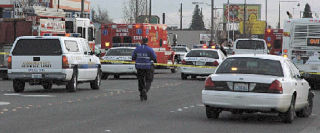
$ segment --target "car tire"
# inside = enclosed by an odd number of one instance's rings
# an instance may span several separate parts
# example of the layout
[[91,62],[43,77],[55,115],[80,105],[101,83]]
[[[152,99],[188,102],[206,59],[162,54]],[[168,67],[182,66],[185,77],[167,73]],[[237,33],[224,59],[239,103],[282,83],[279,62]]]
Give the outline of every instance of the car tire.
[[279,114],[281,118],[284,123],[292,123],[294,119],[295,115],[295,96],[293,96],[291,102],[291,103],[287,112],[283,113],[281,113]]
[[67,91],[72,92],[78,91],[77,90],[78,82],[77,84],[78,79],[76,78],[78,78],[78,74],[76,69],[75,69],[71,79],[67,84],[66,87]]
[[53,85],[53,84],[49,82],[46,82],[42,84],[42,87],[46,90],[51,90]]
[[300,117],[308,117],[312,114],[313,104],[313,100],[314,94],[311,92],[309,92],[308,97],[308,105],[303,108],[303,109],[297,112],[296,113],[297,116]]
[[101,79],[101,74],[102,76],[101,71],[102,70],[98,69],[98,72],[95,80],[90,82],[90,85],[91,89],[96,90],[100,89]]
[[212,107],[206,106],[206,115],[208,119],[217,119],[219,117],[220,111],[219,110]]
[[102,80],[107,80],[109,75],[110,74],[103,73],[101,77]]
[[186,80],[187,79],[187,75],[183,73],[181,73],[181,78],[182,80]]
[[114,75],[114,79],[119,79],[120,77],[120,75]]
[[24,91],[25,87],[25,82],[21,80],[15,80],[17,79],[13,80],[13,86],[14,92],[19,93]]
[[191,77],[192,79],[196,79],[198,77],[196,75],[192,75]]

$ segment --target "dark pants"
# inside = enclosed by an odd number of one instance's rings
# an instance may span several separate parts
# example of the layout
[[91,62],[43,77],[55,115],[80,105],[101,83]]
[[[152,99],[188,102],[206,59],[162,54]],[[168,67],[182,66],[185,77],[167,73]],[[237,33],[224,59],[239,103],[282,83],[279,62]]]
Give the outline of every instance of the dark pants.
[[150,90],[151,84],[153,80],[153,74],[154,70],[153,68],[151,69],[137,69],[138,85],[140,93],[140,96],[146,96],[148,91]]

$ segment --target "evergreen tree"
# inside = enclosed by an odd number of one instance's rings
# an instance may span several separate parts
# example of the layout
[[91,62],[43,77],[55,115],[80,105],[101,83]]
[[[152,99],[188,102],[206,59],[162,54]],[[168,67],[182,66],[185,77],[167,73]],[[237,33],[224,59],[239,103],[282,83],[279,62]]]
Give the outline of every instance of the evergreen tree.
[[305,5],[305,6],[303,14],[303,18],[313,18],[312,15],[311,8],[308,3]]
[[192,20],[190,28],[192,30],[204,30],[205,28],[203,18],[202,11],[200,11],[199,6],[200,5],[196,5],[196,6],[193,13]]

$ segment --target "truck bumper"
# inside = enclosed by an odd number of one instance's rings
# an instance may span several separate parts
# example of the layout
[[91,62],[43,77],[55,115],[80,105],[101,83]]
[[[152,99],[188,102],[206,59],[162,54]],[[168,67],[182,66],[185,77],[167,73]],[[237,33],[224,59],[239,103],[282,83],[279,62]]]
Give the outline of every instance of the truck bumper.
[[[14,79],[29,80],[66,80],[66,74],[62,73],[50,73],[38,74],[22,73],[9,73],[8,76],[10,79]],[[42,76],[39,76],[40,75]]]

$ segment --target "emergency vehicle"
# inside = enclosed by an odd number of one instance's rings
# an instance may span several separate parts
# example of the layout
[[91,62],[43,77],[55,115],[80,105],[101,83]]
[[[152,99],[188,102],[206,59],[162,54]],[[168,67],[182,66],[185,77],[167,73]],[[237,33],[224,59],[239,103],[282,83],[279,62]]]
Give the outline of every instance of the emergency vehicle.
[[[70,16],[65,20],[66,26],[65,31],[66,29],[67,36],[71,36],[76,37],[77,35],[73,33],[78,33],[80,37],[84,38],[85,39],[89,42],[89,45],[92,51],[96,50],[95,49],[95,29],[93,23],[89,20],[91,19],[85,18],[75,18]],[[72,18],[69,18],[70,17]]]
[[282,47],[283,30],[284,29],[271,29],[269,28],[265,30],[265,34],[264,39],[266,42],[269,50],[269,54],[276,55],[281,55]]
[[[148,43],[147,45],[152,48],[155,52],[157,56],[157,63],[166,64],[174,64],[174,57],[175,53],[171,49],[171,47],[169,43],[168,44],[168,39],[167,26],[163,24],[154,24],[142,23],[138,23],[136,24],[107,24],[101,25],[101,49],[109,49],[113,47],[114,45],[118,45],[121,44],[122,46],[127,45],[129,45],[139,43],[141,44],[144,37],[148,38]],[[176,72],[175,71],[175,67],[170,67],[172,73]]]
[[[320,87],[318,82],[320,81],[320,62],[319,58],[320,46],[320,18],[301,18],[299,19],[290,19],[285,21],[284,25],[283,42],[282,55],[292,60],[295,65],[299,68],[299,70],[305,73],[309,73],[305,77],[312,87],[316,89]],[[297,75],[292,75],[295,76]]]

